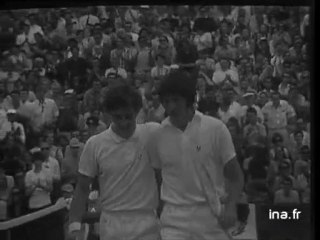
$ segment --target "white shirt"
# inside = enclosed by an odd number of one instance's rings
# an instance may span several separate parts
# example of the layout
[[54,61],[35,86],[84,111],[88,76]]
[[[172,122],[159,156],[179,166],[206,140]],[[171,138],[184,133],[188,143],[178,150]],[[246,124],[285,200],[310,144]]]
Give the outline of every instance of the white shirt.
[[151,70],[151,77],[153,78],[167,75],[167,73],[168,75],[170,71],[170,67],[165,65],[161,67],[157,66],[153,67]]
[[212,79],[212,80],[215,84],[219,84],[226,78],[227,74],[230,75],[231,80],[234,82],[238,83],[239,81],[239,77],[237,72],[231,69],[230,69],[226,71],[221,70],[217,69],[214,73]]
[[211,48],[212,48],[212,36],[210,32],[205,32],[205,33],[200,36],[201,35],[196,35],[194,38],[194,43],[196,46],[198,51],[200,51],[204,49]]
[[[34,170],[31,170],[26,173],[25,180],[25,185],[28,189],[29,188],[36,185],[40,183],[43,186],[48,186],[52,185],[52,176],[44,169],[42,169],[39,173],[35,173]],[[41,188],[36,188],[29,198],[29,208],[34,209],[34,208],[38,208],[51,204],[50,193]]]
[[219,116],[222,121],[226,124],[231,117],[235,117],[238,121],[240,125],[241,124],[242,108],[240,104],[238,102],[234,101],[233,101],[226,112],[222,111],[221,108],[219,108],[218,113]]
[[87,26],[88,25],[94,26],[95,24],[100,23],[100,22],[99,18],[93,15],[89,14],[87,15],[81,16],[79,19],[79,24],[81,28],[81,29],[85,29]]
[[31,44],[35,44],[36,42],[34,36],[35,33],[40,33],[41,35],[45,35],[44,34],[41,27],[39,25],[33,24],[35,25],[31,25],[27,36],[28,42]]
[[[252,106],[257,112],[258,121],[259,123],[263,123],[264,121],[264,116],[260,107],[256,105],[252,105]],[[242,106],[242,116],[245,123],[246,120],[246,116],[248,107],[249,106],[246,105]]]
[[7,134],[13,130],[13,131],[17,131],[19,129],[20,134],[19,137],[22,143],[25,143],[25,139],[26,139],[24,128],[22,124],[17,122],[15,122],[11,123],[11,122],[7,120],[1,125],[0,130],[0,139],[2,140]]
[[48,160],[43,162],[43,168],[47,170],[51,173],[53,180],[58,181],[59,181],[61,177],[60,166],[58,161],[54,158],[50,156],[49,156]]
[[205,203],[206,199],[196,165],[196,161],[202,161],[208,168],[210,165],[211,176],[214,180],[216,194],[220,196],[224,195],[224,178],[223,171],[225,164],[235,157],[235,151],[231,136],[226,126],[219,120],[196,111],[192,121],[190,121],[184,132],[173,126],[168,117],[163,121],[160,128],[154,135],[149,143],[148,150],[151,157],[152,164],[157,168],[161,168],[163,181],[161,191],[161,199],[168,203],[178,205],[189,205]]
[[56,119],[58,118],[59,114],[59,110],[54,100],[53,99],[45,98],[43,103],[41,104],[37,98],[34,102],[26,102],[25,107],[25,109],[29,111],[29,115],[28,115],[31,119],[33,126],[33,127],[38,128],[47,123],[51,123]]
[[93,178],[98,175],[99,181],[102,207],[103,211],[136,210],[152,210],[156,209],[158,202],[158,195],[156,182],[154,172],[149,161],[145,147],[151,133],[160,126],[154,122],[145,124],[137,124],[134,134],[127,140],[122,138],[112,131],[111,127],[107,130],[90,138],[85,145],[79,163],[79,173]]

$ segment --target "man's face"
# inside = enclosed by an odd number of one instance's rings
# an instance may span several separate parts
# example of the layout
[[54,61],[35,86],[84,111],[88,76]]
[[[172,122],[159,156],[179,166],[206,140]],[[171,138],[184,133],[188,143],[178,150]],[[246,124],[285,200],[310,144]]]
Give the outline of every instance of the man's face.
[[46,142],[42,142],[40,146],[41,146],[41,150],[47,159],[49,157],[50,149],[50,147],[48,143]]
[[38,89],[36,92],[36,95],[37,99],[43,99],[45,95],[45,91],[44,88],[40,88],[42,89]]
[[136,118],[137,114],[133,109],[127,108],[123,108],[110,112],[111,119],[114,124],[115,124],[116,128],[120,130],[121,131],[130,133],[133,128],[134,130],[134,128],[136,124]]
[[167,96],[164,96],[162,100],[162,104],[168,116],[169,116],[172,118],[177,118],[183,114],[187,111],[187,104],[186,99],[180,96],[176,95]]
[[101,85],[100,81],[94,81],[93,84],[93,90],[96,91],[100,91],[101,87]]
[[26,101],[28,98],[28,92],[26,91],[21,91],[20,93],[20,97],[22,101]]
[[95,39],[96,44],[100,44],[102,40],[102,35],[98,33],[97,32],[94,36],[94,41]]
[[280,95],[278,93],[274,93],[273,95],[272,93],[272,101],[274,105],[279,105],[280,103]]
[[272,85],[271,80],[270,78],[266,78],[263,83],[263,84],[266,89],[270,89]]
[[294,138],[296,142],[301,144],[303,139],[303,135],[301,133],[297,133],[294,137]]
[[251,124],[255,124],[257,121],[257,114],[250,112],[248,113],[247,114],[247,119]]
[[72,57],[77,58],[79,55],[79,50],[77,48],[73,48],[72,51]]

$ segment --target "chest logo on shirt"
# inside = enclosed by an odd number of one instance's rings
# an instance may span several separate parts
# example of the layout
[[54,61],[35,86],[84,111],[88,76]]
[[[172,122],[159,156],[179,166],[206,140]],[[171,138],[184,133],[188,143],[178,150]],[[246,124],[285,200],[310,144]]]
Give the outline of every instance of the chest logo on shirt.
[[200,152],[201,150],[201,146],[199,145],[198,144],[196,148],[197,152]]

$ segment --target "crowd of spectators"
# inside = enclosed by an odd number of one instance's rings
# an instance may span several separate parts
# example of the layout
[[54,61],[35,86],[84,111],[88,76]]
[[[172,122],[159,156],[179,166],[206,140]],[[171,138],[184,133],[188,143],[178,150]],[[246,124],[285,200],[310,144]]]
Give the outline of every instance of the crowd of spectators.
[[[229,128],[246,181],[244,194],[249,202],[261,202],[279,204],[310,203],[310,84],[309,54],[310,36],[309,9],[305,7],[220,6],[96,6],[84,8],[32,9],[1,12],[0,27],[2,35],[13,36],[13,44],[1,45],[0,70],[0,220],[15,217],[51,205],[58,197],[72,193],[77,180],[77,165],[84,144],[89,137],[107,129],[110,123],[108,115],[102,112],[101,103],[105,92],[111,87],[126,83],[136,87],[140,91],[144,104],[137,118],[138,123],[152,121],[161,122],[165,117],[165,111],[161,104],[157,90],[162,80],[169,72],[178,69],[186,71],[197,79],[197,94],[195,107],[201,112],[221,119]],[[95,191],[91,196],[92,201],[98,197]]]

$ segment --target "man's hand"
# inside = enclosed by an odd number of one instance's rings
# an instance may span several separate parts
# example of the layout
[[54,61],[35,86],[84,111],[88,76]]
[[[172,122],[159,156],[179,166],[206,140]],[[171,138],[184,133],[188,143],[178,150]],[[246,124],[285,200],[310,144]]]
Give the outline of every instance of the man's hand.
[[81,239],[81,230],[77,230],[75,231],[69,232],[67,238],[67,240],[76,240]]
[[226,203],[223,208],[222,213],[219,219],[220,220],[220,224],[226,229],[230,228],[231,227],[236,223],[237,217],[236,204],[234,203]]

